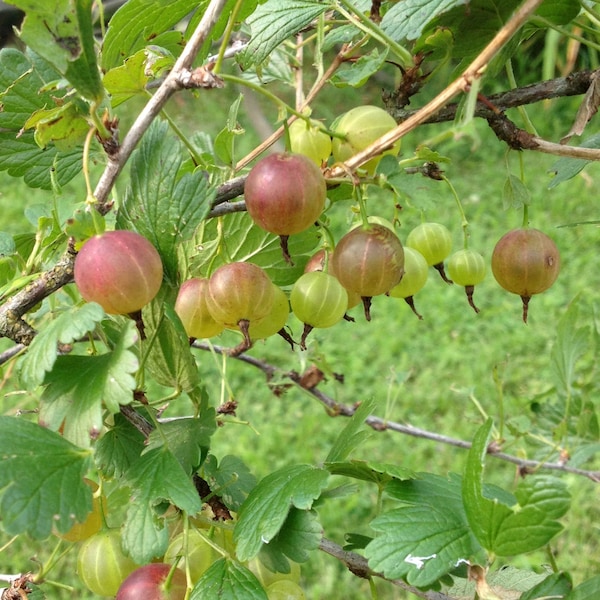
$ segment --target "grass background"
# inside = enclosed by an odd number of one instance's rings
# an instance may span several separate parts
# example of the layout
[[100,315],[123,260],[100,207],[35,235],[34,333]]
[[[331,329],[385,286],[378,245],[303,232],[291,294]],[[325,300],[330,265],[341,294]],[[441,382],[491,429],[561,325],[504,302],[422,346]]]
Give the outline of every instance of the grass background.
[[[596,300],[600,277],[597,267],[598,231],[596,225],[560,226],[598,219],[596,182],[600,167],[592,164],[579,176],[550,191],[548,187],[555,158],[528,152],[522,156],[526,185],[531,194],[530,222],[553,236],[562,254],[562,271],[553,289],[531,300],[528,326],[522,323],[520,299],[500,289],[490,274],[474,293],[482,313],[473,313],[460,287],[446,285],[432,269],[426,288],[414,298],[424,319],[419,321],[404,302],[385,297],[375,298],[372,309],[373,320],[368,324],[354,308],[355,323],[342,322],[331,329],[312,332],[307,352],[293,351],[278,337],[257,345],[250,353],[286,370],[302,371],[313,362],[345,378],[342,384],[330,375],[321,388],[340,402],[351,404],[374,397],[379,416],[457,438],[470,439],[487,414],[498,422],[501,414],[498,386],[493,377],[495,370],[502,384],[506,420],[533,416],[532,406],[552,400],[554,376],[550,355],[559,319],[577,296],[583,322],[596,327]],[[342,417],[328,417],[322,406],[300,389],[292,388],[279,397],[270,393],[260,372],[243,363],[198,352],[198,363],[206,388],[216,404],[233,396],[239,404],[236,424],[231,420],[215,434],[213,451],[217,456],[240,455],[259,478],[281,466],[296,462],[321,463],[345,422]],[[504,148],[483,124],[477,122],[435,146],[453,160],[443,168],[456,189],[471,223],[471,244],[489,260],[495,242],[507,230],[522,224],[519,211],[503,209],[503,190],[507,174]],[[558,564],[580,581],[600,572],[598,536],[600,498],[597,483],[566,475],[573,497],[573,509],[564,519],[565,531],[552,545]],[[389,432],[377,432],[355,453],[354,458],[392,462],[414,470],[442,474],[461,471],[467,454],[462,450]],[[317,553],[302,570],[307,598],[368,598],[369,585],[344,571],[334,560]],[[326,535],[341,544],[346,531],[368,534],[368,522],[374,517],[375,491],[361,484],[356,494],[324,505],[320,512]],[[52,203],[52,194],[26,188],[21,182],[0,171],[0,230],[12,233],[35,230],[23,213],[36,205]],[[0,574],[36,570],[35,559],[48,560],[55,541],[18,540],[7,546],[7,536],[0,534]],[[452,231],[456,248],[461,247],[460,217],[449,189],[442,183],[435,190],[437,201],[428,203],[427,219],[445,223]],[[76,545],[48,576],[75,589],[50,588],[49,598],[95,598],[80,587],[74,573]],[[204,122],[203,113],[211,113],[209,126],[224,123],[228,106],[177,101],[168,109],[181,126],[193,119]],[[11,363],[3,367],[1,412],[13,415],[16,409],[31,407],[33,398],[16,393]],[[537,117],[545,135],[555,140],[563,132],[575,101],[568,101]],[[489,459],[487,478],[509,488],[518,480],[513,466]],[[587,398],[594,400],[597,387],[589,378],[596,364],[592,347],[583,359],[579,380]],[[332,120],[334,110],[357,103],[347,89],[332,104],[326,96],[316,116]],[[395,198],[375,194],[369,202],[369,213],[392,218]],[[398,233],[402,239],[422,217],[419,208],[403,205]],[[253,126],[255,112],[239,115],[247,133],[239,139],[240,151],[253,147],[258,136]],[[67,207],[85,196],[81,179],[65,187],[57,201]],[[509,563],[542,571],[549,558],[542,551]],[[438,130],[426,126],[403,142],[406,154]],[[343,203],[331,210],[331,220],[341,232],[346,227],[349,204]],[[406,598],[405,593],[379,583],[380,598]],[[513,152],[508,160],[510,171],[519,174],[519,158]],[[377,90],[364,95],[362,102],[376,101]],[[506,450],[518,454],[522,445],[517,442]],[[585,467],[600,467],[597,457]],[[291,322],[294,333],[299,334],[299,324]]]

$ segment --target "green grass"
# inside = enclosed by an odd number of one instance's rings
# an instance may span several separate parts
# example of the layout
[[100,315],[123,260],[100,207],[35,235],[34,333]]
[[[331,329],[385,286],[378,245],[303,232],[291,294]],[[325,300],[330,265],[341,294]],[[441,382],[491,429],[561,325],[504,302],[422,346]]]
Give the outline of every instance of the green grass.
[[[554,377],[551,356],[558,321],[575,297],[579,297],[582,322],[595,326],[596,293],[600,286],[600,272],[595,268],[598,236],[596,226],[561,227],[557,225],[598,219],[595,187],[590,184],[599,167],[592,164],[583,176],[550,191],[548,170],[556,159],[531,153],[524,156],[526,183],[532,195],[530,215],[532,225],[551,233],[562,253],[563,269],[553,289],[531,300],[529,325],[522,324],[520,299],[501,290],[490,275],[474,292],[482,313],[476,315],[468,305],[462,288],[446,285],[433,270],[425,289],[414,298],[424,321],[419,321],[402,301],[384,297],[374,299],[372,323],[365,322],[357,308],[352,311],[356,323],[343,322],[331,329],[312,331],[308,352],[293,351],[278,337],[256,346],[250,353],[284,369],[301,372],[315,360],[331,372],[343,375],[343,384],[330,375],[320,388],[339,401],[350,405],[372,397],[376,402],[378,416],[468,441],[488,414],[499,424],[501,412],[498,388],[492,376],[496,368],[503,388],[505,420],[509,422],[526,417],[534,421],[532,402],[547,403],[553,396]],[[224,360],[198,352],[199,369],[214,404],[230,397],[223,387],[224,375],[239,406],[236,423],[231,419],[215,434],[213,452],[218,455],[238,454],[259,478],[291,462],[321,463],[346,422],[343,417],[332,417],[307,393],[293,387],[279,397],[270,392],[260,371],[233,359]],[[489,260],[495,241],[507,230],[520,225],[520,212],[502,210],[502,190],[506,176],[501,149],[484,127],[476,128],[482,144],[472,153],[469,139],[451,141],[439,149],[458,160],[443,168],[457,189],[471,223],[471,244]],[[565,532],[552,544],[560,567],[572,572],[577,582],[598,572],[600,568],[598,537],[599,514],[596,484],[581,478],[566,476],[574,497],[572,511],[564,518]],[[376,432],[355,453],[354,458],[392,462],[414,470],[442,474],[463,469],[466,451],[389,432]],[[375,490],[361,484],[357,494],[328,503],[319,508],[326,535],[342,544],[345,531],[369,534],[368,524],[375,514]],[[346,572],[333,560],[317,553],[303,570],[308,598],[343,597],[349,600],[369,597],[368,585]],[[51,194],[27,190],[0,172],[2,221],[0,231],[22,231],[24,206],[52,201]],[[36,570],[30,556],[47,559],[55,542],[23,540],[0,552],[0,572]],[[440,183],[441,202],[429,210],[426,218],[446,223],[453,232],[456,248],[461,245],[460,219],[449,189]],[[488,478],[510,489],[518,478],[514,466],[489,459]],[[593,401],[597,388],[589,376],[595,366],[592,347],[586,353],[579,378],[581,393]],[[49,577],[75,586],[73,551]],[[421,219],[419,211],[408,206],[401,213],[401,238]],[[370,204],[370,212],[391,216],[395,199],[382,197]],[[13,413],[16,406],[30,407],[31,400],[7,394],[2,400],[3,412]],[[548,558],[541,552],[519,559],[517,565],[542,569]],[[380,598],[406,598],[404,593],[379,583]],[[56,589],[51,598],[72,598],[74,592]],[[517,440],[506,450],[518,454],[525,446]],[[339,206],[331,217],[342,219],[347,206]],[[77,598],[92,600],[93,596],[77,588]],[[73,185],[74,193],[81,193],[80,182]],[[514,172],[518,169],[515,158],[510,158]],[[599,466],[597,458],[585,467]],[[8,376],[12,367],[6,366],[3,373]],[[0,545],[8,540],[0,536]]]

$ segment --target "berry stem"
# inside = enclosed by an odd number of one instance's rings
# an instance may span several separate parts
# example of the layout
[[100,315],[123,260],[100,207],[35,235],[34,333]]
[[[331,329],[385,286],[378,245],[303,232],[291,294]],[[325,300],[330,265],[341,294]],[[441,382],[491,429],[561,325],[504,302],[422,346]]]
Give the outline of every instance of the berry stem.
[[213,69],[213,73],[219,73],[225,54],[225,52],[230,41],[233,29],[236,23],[236,17],[243,3],[243,0],[237,0],[237,1],[232,11],[223,36],[216,61]]
[[468,249],[468,241],[469,235],[468,231],[469,223],[466,216],[465,212],[460,199],[454,187],[450,181],[446,176],[442,174],[441,177],[444,182],[448,185],[454,197],[456,204],[461,216],[461,225],[463,232],[463,244],[464,249]]
[[361,186],[354,186],[353,190],[353,194],[358,202],[360,213],[362,225],[365,228],[369,228],[370,224],[368,220],[368,215],[366,209],[366,204],[363,196]]

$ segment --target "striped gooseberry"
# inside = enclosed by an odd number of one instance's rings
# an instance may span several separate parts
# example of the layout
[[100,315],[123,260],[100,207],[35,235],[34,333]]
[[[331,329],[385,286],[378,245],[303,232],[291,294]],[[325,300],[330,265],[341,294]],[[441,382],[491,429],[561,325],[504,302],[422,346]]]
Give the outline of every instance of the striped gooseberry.
[[210,312],[208,308],[206,299],[208,292],[208,278],[192,278],[184,282],[181,286],[178,293],[175,304],[175,310],[181,321],[189,338],[210,338],[222,332],[224,328],[224,324],[215,320]]
[[434,266],[441,276],[443,280],[449,283],[453,282],[446,277],[443,261],[450,255],[452,248],[452,237],[449,231],[444,225],[434,222],[423,222],[414,228],[408,235],[406,239],[406,245],[415,249],[421,253],[429,266]]
[[320,123],[314,120],[298,119],[291,123],[288,129],[290,141],[290,148],[293,153],[301,154],[311,159],[319,167],[325,163],[331,154],[332,146],[331,138]]
[[114,600],[184,600],[187,589],[187,582],[185,573],[179,569],[173,569],[170,564],[162,563],[150,563],[135,570],[123,581]]
[[557,246],[551,238],[540,230],[529,228],[519,228],[508,232],[498,241],[493,251],[491,264],[493,274],[499,285],[508,291],[521,296],[523,307],[523,321],[527,322],[529,301],[534,294],[539,294],[550,288],[557,279],[560,269],[560,256]]
[[464,286],[468,301],[470,305],[477,314],[479,310],[473,300],[474,287],[485,279],[486,271],[486,266],[484,257],[478,252],[468,248],[457,251],[450,256],[447,262],[447,267],[449,276],[457,285]]
[[400,282],[389,291],[390,296],[396,298],[403,298],[417,316],[422,320],[422,316],[418,313],[414,304],[413,296],[425,286],[428,278],[428,265],[422,254],[413,248],[406,246],[404,248],[404,274]]
[[370,320],[371,297],[386,293],[401,281],[404,271],[404,253],[402,244],[396,234],[387,227],[379,224],[371,224],[352,229],[341,238],[335,248],[331,262],[335,275],[346,289],[362,296],[366,320]]
[[286,260],[290,261],[287,242],[289,235],[299,233],[309,228],[319,217],[324,209],[326,197],[326,182],[320,169],[311,159],[301,154],[291,153],[275,153],[260,160],[249,172],[244,187],[244,195],[247,210],[254,223],[264,230],[280,236],[283,253]]

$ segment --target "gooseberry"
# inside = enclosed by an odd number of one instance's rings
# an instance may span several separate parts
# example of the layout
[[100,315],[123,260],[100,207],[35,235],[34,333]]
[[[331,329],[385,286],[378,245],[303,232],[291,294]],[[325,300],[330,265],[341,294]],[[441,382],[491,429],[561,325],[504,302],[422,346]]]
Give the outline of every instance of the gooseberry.
[[484,258],[480,253],[470,249],[463,249],[456,252],[450,256],[447,262],[448,273],[451,279],[458,285],[464,286],[468,301],[470,306],[478,313],[479,311],[473,300],[474,287],[485,279],[486,271],[486,266]]
[[[332,131],[336,134],[333,138],[332,145],[333,158],[337,162],[344,162],[354,155],[366,148],[382,136],[397,126],[393,117],[382,108],[372,105],[364,105],[352,109],[340,116],[332,125]],[[362,167],[370,174],[374,173],[378,163],[384,155],[397,155],[400,148],[400,141],[397,141],[390,149],[364,163]]]
[[452,247],[452,237],[448,229],[443,224],[432,222],[424,222],[413,229],[408,235],[406,239],[406,245],[415,249],[421,253],[429,266],[434,266],[441,276],[443,280],[450,284],[453,282],[446,277],[443,261],[450,255]]
[[179,569],[174,569],[171,565],[164,563],[150,563],[135,570],[123,581],[114,600],[184,600],[187,589],[186,575]]
[[404,273],[400,282],[389,291],[390,296],[396,298],[403,298],[420,320],[423,317],[418,313],[414,304],[413,296],[425,286],[428,278],[428,265],[422,254],[413,248],[406,246],[404,248]]
[[363,300],[366,320],[370,320],[371,297],[386,293],[401,281],[404,271],[404,253],[402,244],[396,234],[387,227],[379,224],[371,224],[367,226],[361,226],[351,230],[341,238],[335,248],[331,262],[335,275],[346,289],[359,294]]
[[550,288],[557,278],[560,270],[560,256],[557,246],[551,238],[541,231],[533,228],[519,228],[508,232],[499,240],[494,249],[491,262],[493,275],[501,287],[521,297],[523,306],[523,321],[527,322],[529,301],[534,294],[538,294]]
[[314,271],[303,274],[295,283],[290,294],[290,302],[292,310],[298,319],[304,323],[304,331],[300,342],[301,348],[305,349],[306,338],[313,328],[327,328],[332,326],[343,318],[348,306],[348,294],[337,278],[322,271]]
[[286,260],[290,260],[287,243],[289,235],[299,233],[309,228],[319,217],[324,209],[326,197],[326,184],[322,172],[312,160],[302,154],[286,153],[276,153],[261,159],[251,170],[244,185],[244,194],[247,211],[254,222],[261,228],[280,237],[282,249]]
[[312,120],[297,119],[291,123],[288,129],[290,140],[290,148],[293,153],[301,154],[308,157],[319,167],[326,162],[331,154],[332,146],[331,138],[318,121]]
[[145,238],[136,232],[125,230],[107,231],[88,239],[83,245],[76,257],[74,265],[74,280],[84,300],[99,303],[108,314],[129,314],[138,311],[155,297],[161,286],[163,275],[163,268],[161,259],[155,247]]
[[180,288],[175,303],[175,310],[181,321],[188,336],[192,338],[210,338],[222,332],[224,328],[224,324],[215,320],[209,310],[207,304],[206,300],[208,293],[208,278],[191,278],[183,283]]

